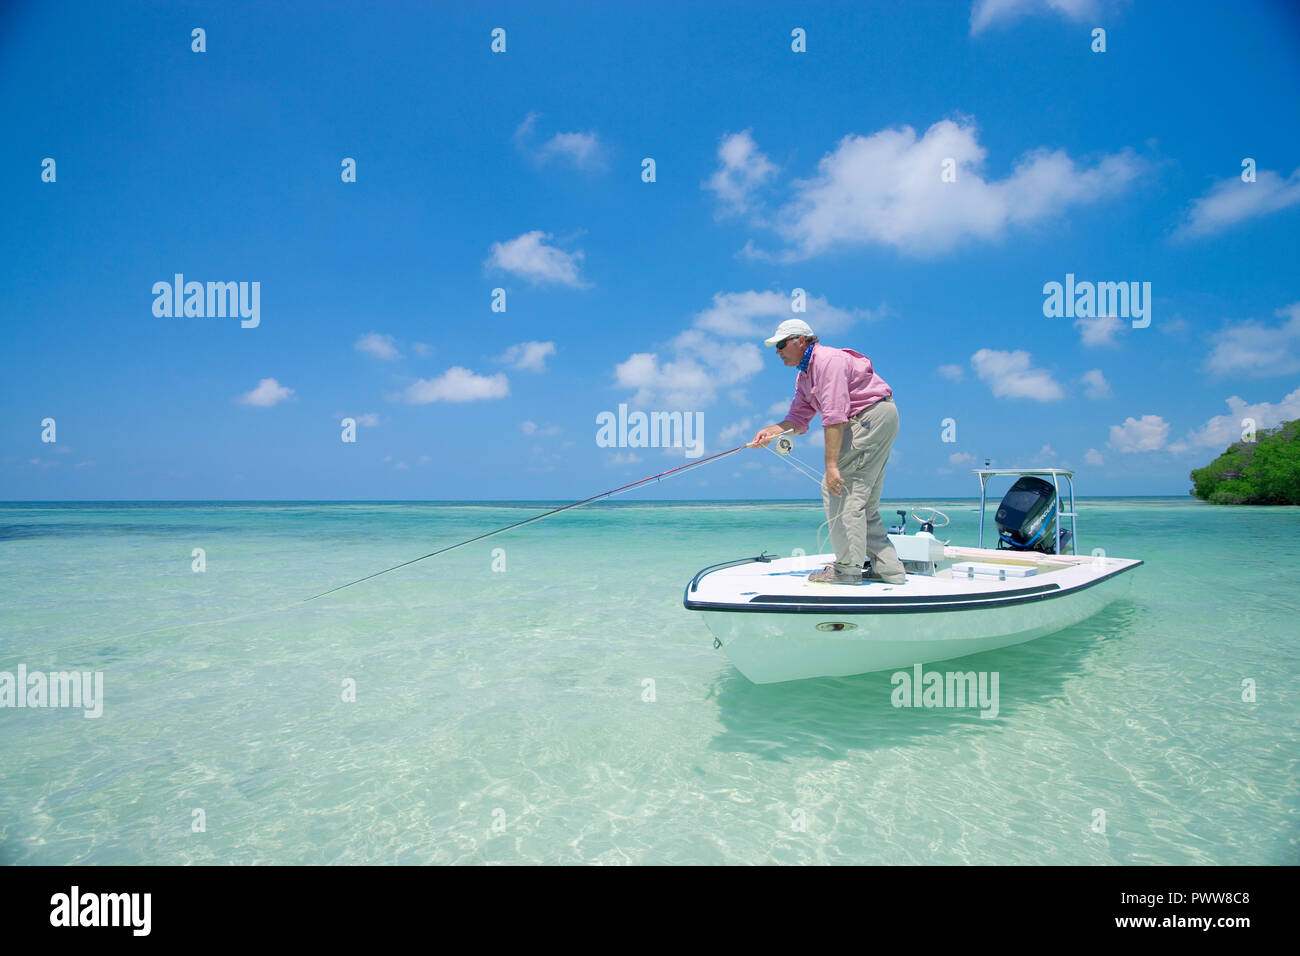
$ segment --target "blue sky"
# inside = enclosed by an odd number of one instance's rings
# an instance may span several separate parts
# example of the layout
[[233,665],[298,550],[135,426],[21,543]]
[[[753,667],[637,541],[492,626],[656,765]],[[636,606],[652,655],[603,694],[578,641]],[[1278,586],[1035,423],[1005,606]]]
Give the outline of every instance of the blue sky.
[[[978,0],[972,3],[678,4],[499,4],[15,3],[0,13],[0,299],[3,321],[0,499],[577,499],[685,462],[681,449],[598,447],[596,416],[619,409],[703,413],[705,453],[731,448],[783,416],[794,376],[761,341],[790,311],[794,289],[806,291],[806,319],[828,344],[863,351],[894,390],[902,424],[883,490],[887,498],[974,495],[973,464],[1073,466],[1081,495],[1184,494],[1189,470],[1211,460],[1253,418],[1261,428],[1300,416],[1300,129],[1300,17],[1285,3],[1109,3],[1104,0]],[[816,498],[814,485],[766,452],[746,451],[645,492],[644,498]],[[1044,285],[1074,281],[1151,283],[1149,322],[1044,315]],[[259,283],[258,326],[228,317],[156,316],[154,287],[181,272],[187,281]],[[820,464],[819,421],[795,454]],[[342,442],[341,418],[357,420],[356,442]],[[505,53],[491,51],[493,29],[505,29]],[[356,182],[343,182],[344,158],[356,160]],[[192,51],[192,28],[204,29],[205,52]]]

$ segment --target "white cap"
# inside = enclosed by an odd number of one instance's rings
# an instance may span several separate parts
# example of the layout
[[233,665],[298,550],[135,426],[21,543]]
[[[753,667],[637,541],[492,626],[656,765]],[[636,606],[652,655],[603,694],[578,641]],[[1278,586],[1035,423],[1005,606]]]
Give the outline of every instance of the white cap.
[[773,336],[765,340],[765,345],[773,346],[782,340],[790,337],[799,336],[811,337],[816,335],[806,322],[799,319],[791,319],[783,322],[778,326]]

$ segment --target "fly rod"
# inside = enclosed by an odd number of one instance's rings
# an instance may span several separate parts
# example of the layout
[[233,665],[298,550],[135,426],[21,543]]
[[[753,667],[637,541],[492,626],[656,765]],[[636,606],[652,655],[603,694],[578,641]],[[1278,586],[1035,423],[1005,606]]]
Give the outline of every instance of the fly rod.
[[[751,442],[732,449],[656,474],[585,499],[562,506],[500,528],[481,534],[331,589],[306,599],[305,603],[421,561],[517,528],[572,509],[628,491],[639,486],[671,476],[727,456],[741,450],[756,446]],[[792,430],[788,429],[771,438],[776,439],[788,434]]]

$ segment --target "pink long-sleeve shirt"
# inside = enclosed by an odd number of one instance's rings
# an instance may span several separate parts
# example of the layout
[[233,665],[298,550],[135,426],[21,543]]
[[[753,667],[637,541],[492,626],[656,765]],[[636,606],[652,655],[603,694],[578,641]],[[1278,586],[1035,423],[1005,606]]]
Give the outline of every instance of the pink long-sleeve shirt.
[[796,382],[796,393],[785,419],[795,424],[798,434],[804,434],[814,414],[821,413],[824,426],[842,424],[866,408],[887,397],[892,397],[892,389],[875,373],[870,359],[851,349],[839,349],[816,343],[807,370],[799,372]]

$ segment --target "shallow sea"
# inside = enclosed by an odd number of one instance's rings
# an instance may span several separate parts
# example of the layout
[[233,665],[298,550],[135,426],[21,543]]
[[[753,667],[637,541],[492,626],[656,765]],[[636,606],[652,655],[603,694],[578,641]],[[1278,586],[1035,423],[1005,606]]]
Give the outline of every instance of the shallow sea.
[[[682,607],[683,587],[700,567],[751,554],[816,550],[821,511],[814,502],[612,503],[571,511],[300,605],[315,593],[548,508],[534,503],[150,503],[0,504],[0,670],[102,672],[103,716],[72,708],[0,708],[0,863],[550,863],[1245,864],[1300,863],[1300,508],[1219,508],[1181,498],[1080,499],[1080,550],[1143,559],[1131,598],[1060,634],[963,660],[960,668],[1000,674],[999,715],[987,720],[974,708],[894,708],[890,673],[754,686],[731,666],[699,618]],[[977,501],[932,502],[951,514],[953,543],[975,544]]]

